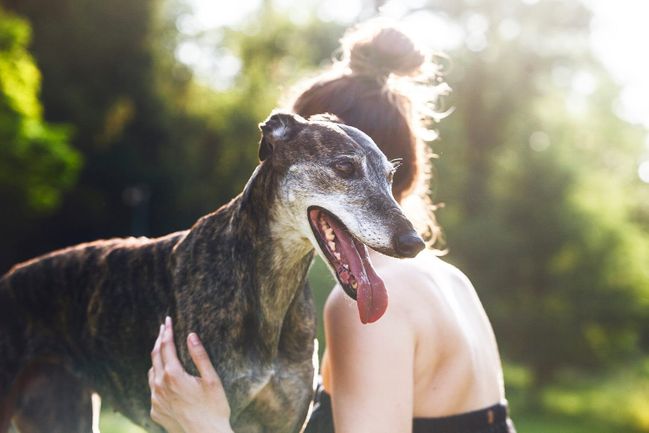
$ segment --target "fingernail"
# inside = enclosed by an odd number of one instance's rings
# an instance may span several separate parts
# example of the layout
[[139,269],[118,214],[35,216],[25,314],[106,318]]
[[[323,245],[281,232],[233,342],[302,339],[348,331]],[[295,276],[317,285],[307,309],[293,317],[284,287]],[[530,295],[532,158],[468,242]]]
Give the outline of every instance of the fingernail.
[[172,324],[170,316],[166,316],[165,321],[165,325],[169,327],[171,327],[171,322]]
[[200,345],[200,341],[196,333],[190,333],[189,336],[190,343],[194,346],[196,346]]
[[159,336],[160,336],[164,333],[165,327],[165,326],[166,325],[162,324],[160,326],[159,332]]

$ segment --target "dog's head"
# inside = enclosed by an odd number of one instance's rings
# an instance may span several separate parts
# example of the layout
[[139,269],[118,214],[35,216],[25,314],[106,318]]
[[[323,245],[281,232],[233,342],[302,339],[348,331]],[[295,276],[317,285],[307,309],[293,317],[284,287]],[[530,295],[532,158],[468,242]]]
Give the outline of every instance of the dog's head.
[[294,227],[311,242],[325,260],[347,294],[357,300],[360,316],[363,323],[373,322],[383,314],[387,306],[387,294],[383,283],[373,269],[366,246],[385,254],[402,258],[416,256],[424,247],[424,243],[405,216],[391,194],[391,182],[395,168],[369,137],[359,130],[341,123],[334,116],[324,115],[315,116],[307,120],[295,114],[274,113],[261,125],[262,135],[259,151],[259,158],[280,176],[279,200],[290,215]]

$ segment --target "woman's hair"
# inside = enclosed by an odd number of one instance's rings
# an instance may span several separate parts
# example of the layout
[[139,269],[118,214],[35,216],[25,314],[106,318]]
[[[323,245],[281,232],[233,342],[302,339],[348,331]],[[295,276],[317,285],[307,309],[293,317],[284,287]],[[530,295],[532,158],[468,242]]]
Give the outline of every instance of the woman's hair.
[[369,135],[390,160],[399,159],[401,164],[394,177],[393,194],[415,226],[431,245],[440,244],[440,230],[433,213],[435,209],[429,196],[432,153],[426,143],[436,137],[430,128],[431,124],[442,117],[435,109],[436,100],[450,88],[442,81],[439,66],[403,32],[394,26],[377,21],[371,21],[360,25],[348,32],[341,41],[342,59],[334,63],[332,67],[315,78],[298,86],[298,93],[292,103],[293,111],[305,117],[322,113],[331,113],[347,124],[357,128]]

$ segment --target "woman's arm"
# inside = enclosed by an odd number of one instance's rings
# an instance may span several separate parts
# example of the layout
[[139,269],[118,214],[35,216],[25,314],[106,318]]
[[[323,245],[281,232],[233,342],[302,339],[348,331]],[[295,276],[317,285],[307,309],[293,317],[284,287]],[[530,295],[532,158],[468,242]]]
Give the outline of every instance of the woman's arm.
[[149,372],[149,385],[151,389],[151,418],[171,433],[233,433],[229,422],[230,408],[221,381],[214,368],[205,349],[195,333],[188,334],[187,343],[190,355],[201,377],[190,376],[184,369],[177,356],[173,335],[172,321],[168,316],[164,324],[160,328],[160,332],[151,354],[152,366]]
[[[348,302],[341,290],[337,290],[329,298],[325,311],[328,364],[336,432],[408,433],[412,428],[413,402],[414,335],[408,318],[396,302],[392,302],[387,312],[378,322],[368,325],[361,324],[355,305]],[[187,339],[188,349],[201,377],[195,377],[186,373],[178,359],[174,343],[171,319],[167,318],[166,323],[162,326],[151,355],[152,367],[149,372],[149,384],[151,388],[151,418],[172,433],[232,433],[229,421],[230,409],[221,382],[196,334],[190,334]]]
[[415,340],[414,332],[407,313],[397,302],[391,302],[385,315],[375,323],[364,325],[359,320],[356,306],[347,299],[341,290],[337,289],[332,292],[325,308],[325,325],[327,345],[327,378],[331,389],[335,429],[337,433],[409,433],[412,429],[414,383],[413,379]]

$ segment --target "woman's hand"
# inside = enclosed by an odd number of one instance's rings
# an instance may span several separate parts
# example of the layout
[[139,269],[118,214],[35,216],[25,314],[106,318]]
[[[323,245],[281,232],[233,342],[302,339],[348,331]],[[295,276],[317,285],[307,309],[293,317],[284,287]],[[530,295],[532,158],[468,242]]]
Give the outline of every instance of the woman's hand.
[[149,371],[148,377],[151,390],[151,418],[171,433],[232,433],[229,421],[230,409],[222,384],[203,346],[195,333],[189,333],[187,343],[190,355],[201,377],[192,376],[185,371],[178,359],[174,342],[171,318],[167,317],[164,324],[160,328],[160,332],[151,353],[152,367]]

